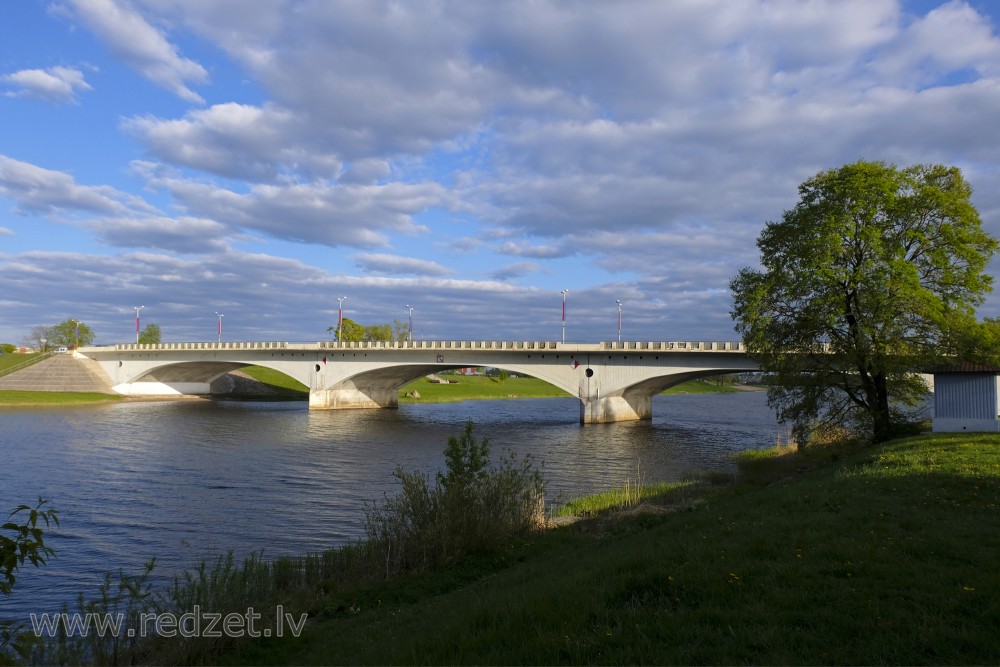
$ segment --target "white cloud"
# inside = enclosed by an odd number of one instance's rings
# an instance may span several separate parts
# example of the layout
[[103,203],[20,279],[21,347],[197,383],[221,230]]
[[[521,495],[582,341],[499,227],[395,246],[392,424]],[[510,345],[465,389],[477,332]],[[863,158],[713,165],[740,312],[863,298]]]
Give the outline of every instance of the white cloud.
[[57,66],[45,70],[35,69],[22,70],[1,76],[0,81],[5,82],[18,87],[18,90],[6,93],[10,96],[23,96],[55,104],[77,102],[77,92],[91,90],[91,86],[85,81],[83,73],[79,69]]
[[425,276],[442,276],[454,273],[454,270],[436,262],[414,258],[380,253],[360,253],[353,256],[353,261],[367,272],[387,274],[409,274]]
[[145,77],[189,102],[203,103],[203,99],[187,86],[187,82],[207,83],[209,74],[199,63],[179,55],[175,46],[169,42],[163,32],[152,25],[140,14],[128,0],[69,0],[80,20],[104,42],[110,50]]
[[5,227],[0,227],[0,236],[15,236],[14,232],[10,229]]
[[391,233],[414,234],[427,232],[426,228],[414,221],[414,216],[429,208],[446,202],[445,190],[437,184],[333,185],[324,182],[254,185],[243,194],[213,184],[191,181],[158,172],[153,164],[136,163],[135,167],[149,179],[150,186],[167,190],[190,215],[217,221],[235,228],[262,233],[275,238],[334,246],[343,245],[361,247],[386,246]]
[[78,185],[70,174],[47,169],[0,155],[0,194],[13,199],[21,211],[48,214],[65,212],[70,213],[124,214],[134,211],[150,212],[154,209],[141,199],[108,186],[92,186]]

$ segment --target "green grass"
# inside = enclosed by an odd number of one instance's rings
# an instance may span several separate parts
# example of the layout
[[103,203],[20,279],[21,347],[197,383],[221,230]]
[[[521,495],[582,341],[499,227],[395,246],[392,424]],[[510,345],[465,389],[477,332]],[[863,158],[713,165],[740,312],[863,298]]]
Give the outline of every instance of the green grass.
[[269,368],[258,366],[248,366],[239,370],[258,381],[283,391],[297,393],[308,394],[309,388],[305,385],[291,377],[283,373]]
[[[502,382],[497,379],[484,376],[440,375],[442,379],[456,380],[457,384],[444,384],[432,383],[426,378],[422,378],[407,385],[399,391],[400,403],[439,402],[457,402],[467,400],[492,399],[566,397],[570,394],[541,380],[531,377],[511,377]],[[695,380],[672,388],[662,393],[669,394],[714,393],[730,393],[740,391],[726,384],[721,386],[709,381]],[[420,394],[420,399],[409,398],[405,395],[414,391]]]
[[669,506],[689,500],[697,484],[691,481],[651,484],[634,484],[628,481],[623,487],[588,496],[577,498],[555,508],[552,513],[552,517],[593,517],[616,511],[624,511],[636,508],[644,504],[660,506]]
[[626,516],[595,529],[588,521],[545,532],[498,553],[470,559],[454,568],[377,585],[334,588],[306,608],[311,619],[301,639],[262,639],[220,659],[233,664],[679,664],[994,664],[1000,654],[1000,569],[1000,436],[959,434],[914,437],[867,449],[774,452],[750,461],[760,471],[771,458],[784,468],[775,476],[733,486],[679,512]]
[[41,353],[23,354],[4,353],[6,354],[0,355],[0,372],[12,367],[22,364],[40,356]]
[[[441,402],[453,402],[482,399],[533,398],[565,397],[569,394],[541,380],[530,377],[511,377],[502,382],[497,379],[484,376],[440,375],[441,379],[456,380],[457,384],[444,384],[432,383],[426,378],[422,378],[407,385],[400,390],[400,403]],[[405,394],[414,391],[420,392],[420,399],[407,398]]]
[[740,390],[729,384],[721,384],[708,380],[693,380],[670,388],[661,393],[669,395],[674,394],[699,394],[722,393],[738,393]]
[[0,407],[7,406],[31,406],[70,405],[94,403],[113,402],[121,400],[122,396],[115,394],[94,393],[86,392],[55,392],[33,391],[3,390],[0,394]]

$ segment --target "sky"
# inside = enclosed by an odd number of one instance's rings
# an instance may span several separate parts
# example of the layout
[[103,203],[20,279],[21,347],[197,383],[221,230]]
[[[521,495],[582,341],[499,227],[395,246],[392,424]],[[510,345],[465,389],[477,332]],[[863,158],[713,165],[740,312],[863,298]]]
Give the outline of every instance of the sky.
[[[1000,3],[989,1],[800,0],[420,1],[348,0],[5,0],[0,7],[0,342],[22,342],[33,327],[77,318],[92,328],[101,345],[135,341],[135,309],[170,342],[216,340],[221,312],[224,340],[311,342],[328,339],[343,296],[344,316],[365,324],[406,322],[412,310],[415,340],[561,340],[564,293],[566,342],[617,340],[619,301],[624,341],[735,341],[728,283],[741,267],[758,265],[757,238],[764,225],[797,204],[797,186],[819,172],[862,159],[899,164],[942,163],[962,168],[987,231],[1000,237]],[[990,295],[979,315],[1000,317],[1000,294]]]

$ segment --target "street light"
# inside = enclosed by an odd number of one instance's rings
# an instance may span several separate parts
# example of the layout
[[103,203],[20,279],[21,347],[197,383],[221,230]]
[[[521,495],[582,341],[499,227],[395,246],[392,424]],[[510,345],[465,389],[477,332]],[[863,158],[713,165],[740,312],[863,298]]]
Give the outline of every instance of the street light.
[[413,308],[409,305],[404,306],[408,311],[408,318],[409,316],[408,324],[408,328],[407,335],[408,341],[412,342],[413,322]]
[[617,305],[618,309],[618,340],[619,346],[621,343],[622,319],[622,304],[621,300],[616,300]]
[[338,342],[342,342],[342,338],[343,306],[343,301],[347,300],[347,296],[337,297],[339,306],[338,311],[338,317],[337,338]]
[[79,348],[79,326],[80,322],[74,319],[71,320],[75,324],[74,335],[74,343],[75,347]]
[[562,298],[562,343],[565,344],[566,336],[566,299],[569,289],[565,289],[561,290]]
[[140,320],[140,316],[139,314],[141,310],[145,308],[145,306],[139,306],[134,308],[136,312],[135,329],[136,337],[136,344],[140,343],[139,342]]
[[222,333],[223,327],[222,322],[223,314],[216,311],[214,312],[218,317],[218,343],[221,344]]
[[41,352],[45,353],[47,346],[47,338],[40,338],[40,341],[42,345],[42,349]]

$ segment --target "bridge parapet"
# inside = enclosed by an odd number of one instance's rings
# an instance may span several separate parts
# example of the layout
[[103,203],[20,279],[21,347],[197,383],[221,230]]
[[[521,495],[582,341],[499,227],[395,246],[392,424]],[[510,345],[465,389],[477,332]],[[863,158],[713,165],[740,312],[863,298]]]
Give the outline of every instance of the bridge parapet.
[[118,344],[114,346],[114,350],[125,351],[154,351],[177,350],[236,350],[285,349],[289,347],[289,343],[285,342],[226,342],[222,343],[212,342],[182,342],[178,343],[140,344]]
[[607,341],[596,343],[563,343],[556,341],[516,341],[476,340],[472,341],[418,340],[413,341],[323,341],[312,343],[298,343],[279,341],[191,342],[148,344],[119,344],[112,346],[85,349],[142,352],[207,350],[227,351],[246,350],[427,350],[445,351],[468,350],[511,351],[540,350],[571,352],[625,351],[728,352],[746,353],[746,347],[742,342],[734,341]]
[[675,342],[653,341],[608,341],[600,343],[601,350],[647,350],[670,351],[714,351],[737,352],[747,352],[743,342],[726,341],[718,342],[713,341],[705,342],[695,342],[683,341]]

